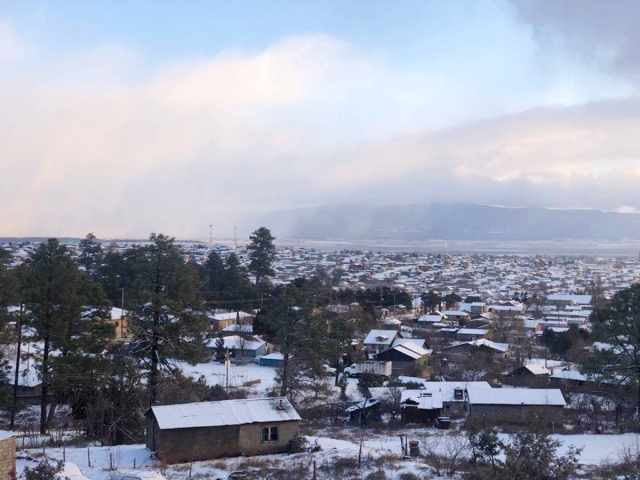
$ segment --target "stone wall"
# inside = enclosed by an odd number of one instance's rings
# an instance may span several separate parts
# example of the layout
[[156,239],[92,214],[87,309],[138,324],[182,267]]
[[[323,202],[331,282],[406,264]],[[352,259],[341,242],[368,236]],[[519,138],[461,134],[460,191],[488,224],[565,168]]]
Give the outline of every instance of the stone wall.
[[[297,437],[298,433],[298,421],[290,421],[281,423],[267,424],[249,424],[240,426],[239,444],[241,453],[245,456],[286,452],[288,450],[289,442]],[[273,426],[278,426],[278,441],[262,442],[261,434],[263,427],[270,427]]]
[[547,425],[562,426],[564,418],[564,407],[544,405],[540,406],[514,405],[476,405],[470,405],[469,422],[476,425],[489,427],[503,425],[531,425],[536,423],[536,421],[541,421]]
[[219,427],[193,428],[162,430],[156,432],[157,437],[156,454],[160,460],[169,464],[206,460],[240,455],[241,451],[238,445],[239,426],[221,426]]
[[[147,422],[147,446],[152,449],[154,442],[156,454],[160,460],[169,464],[190,462],[242,455],[248,456],[262,454],[280,453],[288,450],[289,442],[298,436],[298,422],[294,421],[268,424],[254,424],[212,427],[160,430],[151,415]],[[261,442],[262,427],[278,426],[278,441]]]
[[16,444],[14,435],[0,441],[0,480],[9,480],[15,477]]

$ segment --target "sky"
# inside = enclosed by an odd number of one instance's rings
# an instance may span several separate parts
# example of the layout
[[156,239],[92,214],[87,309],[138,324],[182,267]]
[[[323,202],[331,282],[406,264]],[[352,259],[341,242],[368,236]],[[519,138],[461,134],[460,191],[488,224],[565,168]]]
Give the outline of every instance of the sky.
[[146,237],[152,230],[184,238],[207,238],[212,223],[215,235],[229,235],[243,213],[335,204],[403,205],[412,203],[459,202],[519,207],[586,208],[625,212],[640,212],[640,54],[639,3],[634,0],[600,1],[456,0],[188,1],[141,0],[135,1],[0,1],[0,236],[81,236],[91,231],[101,238]]

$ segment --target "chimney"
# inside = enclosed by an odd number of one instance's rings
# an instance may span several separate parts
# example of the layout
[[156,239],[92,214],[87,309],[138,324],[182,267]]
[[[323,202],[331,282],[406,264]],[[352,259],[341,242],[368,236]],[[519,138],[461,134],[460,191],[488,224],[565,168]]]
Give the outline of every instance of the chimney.
[[282,398],[281,400],[280,398],[279,405],[277,407],[278,410],[284,410],[285,408],[283,402]]

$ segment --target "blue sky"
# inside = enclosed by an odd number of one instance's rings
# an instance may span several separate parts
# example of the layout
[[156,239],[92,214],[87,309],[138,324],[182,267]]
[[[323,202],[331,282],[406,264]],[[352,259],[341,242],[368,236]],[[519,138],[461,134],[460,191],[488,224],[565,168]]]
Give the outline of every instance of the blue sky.
[[640,112],[637,99],[640,62],[636,47],[640,36],[631,20],[640,12],[637,2],[621,0],[614,11],[604,2],[504,0],[444,1],[281,1],[154,1],[127,2],[77,1],[0,2],[0,132],[0,188],[26,207],[23,214],[2,206],[3,235],[79,235],[91,230],[102,236],[143,235],[155,229],[179,236],[194,236],[215,217],[225,232],[241,212],[349,202],[395,204],[447,201],[633,211],[640,208],[635,186],[640,172],[636,142]]

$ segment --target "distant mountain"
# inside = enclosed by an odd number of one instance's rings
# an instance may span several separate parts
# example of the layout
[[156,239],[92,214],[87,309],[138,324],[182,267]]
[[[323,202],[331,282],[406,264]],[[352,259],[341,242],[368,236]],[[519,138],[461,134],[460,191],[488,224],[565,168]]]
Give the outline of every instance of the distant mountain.
[[425,205],[383,206],[345,205],[295,209],[247,215],[239,227],[240,232],[247,233],[260,226],[268,226],[277,237],[297,238],[317,240],[334,239],[362,239],[415,241],[439,239],[446,240],[515,240],[530,241],[535,240],[580,239],[591,240],[614,239],[640,239],[640,214],[615,213],[592,210],[563,210],[540,208],[508,208],[467,204],[429,204]]

